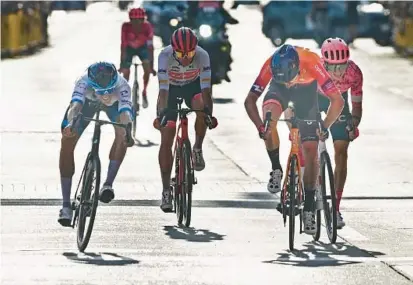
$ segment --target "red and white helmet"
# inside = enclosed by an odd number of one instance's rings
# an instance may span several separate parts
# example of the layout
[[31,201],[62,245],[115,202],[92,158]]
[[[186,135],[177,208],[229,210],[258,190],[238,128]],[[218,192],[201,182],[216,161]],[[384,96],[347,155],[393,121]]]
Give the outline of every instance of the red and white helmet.
[[321,49],[322,57],[324,61],[330,64],[340,64],[345,63],[349,60],[350,54],[349,49],[345,41],[340,38],[327,38],[323,43]]
[[129,12],[129,18],[132,19],[145,19],[146,15],[146,13],[144,9],[142,8],[132,8]]

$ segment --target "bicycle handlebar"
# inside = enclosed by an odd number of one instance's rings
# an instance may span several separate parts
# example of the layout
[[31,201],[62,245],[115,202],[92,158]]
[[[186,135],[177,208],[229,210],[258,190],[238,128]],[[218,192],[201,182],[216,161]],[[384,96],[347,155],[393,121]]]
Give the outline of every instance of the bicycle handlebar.
[[160,125],[161,127],[165,127],[167,123],[167,117],[166,115],[170,113],[175,113],[183,115],[186,115],[192,112],[201,112],[205,114],[206,114],[206,123],[209,129],[213,129],[212,118],[209,113],[210,113],[208,108],[202,109],[180,108],[182,109],[168,109],[166,114],[163,115]]
[[96,123],[101,126],[102,125],[108,125],[108,124],[123,128],[125,129],[126,133],[125,137],[128,144],[129,146],[133,141],[132,135],[131,133],[132,127],[132,123],[130,122],[127,124],[116,123],[114,122],[103,120],[99,120],[88,117],[84,117],[82,113],[79,113],[73,120],[73,125],[71,126],[71,130],[73,130],[73,126],[76,126],[77,122],[83,118],[86,121],[92,121]]

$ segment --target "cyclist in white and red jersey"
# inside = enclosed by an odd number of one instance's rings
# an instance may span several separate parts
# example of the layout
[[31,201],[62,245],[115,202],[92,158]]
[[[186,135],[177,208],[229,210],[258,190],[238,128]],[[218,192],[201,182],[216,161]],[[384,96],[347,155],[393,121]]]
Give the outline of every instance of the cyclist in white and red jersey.
[[[186,27],[181,27],[172,34],[171,40],[171,44],[163,49],[159,55],[158,60],[158,69],[159,89],[157,112],[158,115],[154,122],[154,126],[159,129],[161,119],[166,115],[167,121],[166,127],[161,129],[161,143],[159,153],[159,159],[163,188],[161,209],[165,212],[170,212],[172,209],[172,199],[170,183],[170,179],[173,162],[172,147],[176,130],[177,114],[167,110],[177,108],[177,97],[184,99],[187,106],[191,108],[209,110],[209,115],[212,116],[213,106],[211,94],[211,72],[209,55],[205,50],[198,46],[198,41],[196,36],[192,30]],[[202,145],[206,132],[205,113],[197,113],[195,128],[196,138],[193,149],[194,167],[195,171],[202,171],[205,167],[205,163],[202,152]],[[217,122],[216,118],[212,117],[213,127],[217,127]]]
[[[325,40],[321,48],[322,56],[325,68],[342,94],[345,104],[342,112],[335,123],[330,128],[334,144],[335,156],[335,164],[334,179],[337,196],[337,222],[338,228],[344,227],[345,223],[339,210],[341,200],[344,186],[346,181],[347,171],[348,147],[350,142],[359,136],[358,128],[362,115],[363,77],[362,72],[356,63],[349,59],[350,55],[349,49],[346,43],[340,38],[330,38]],[[320,111],[327,111],[329,105],[329,101],[327,97],[323,96],[323,92],[319,88],[319,107]],[[351,87],[351,101],[352,103],[351,114],[348,102],[348,92]],[[347,131],[347,125],[350,119],[353,126],[352,131]]]

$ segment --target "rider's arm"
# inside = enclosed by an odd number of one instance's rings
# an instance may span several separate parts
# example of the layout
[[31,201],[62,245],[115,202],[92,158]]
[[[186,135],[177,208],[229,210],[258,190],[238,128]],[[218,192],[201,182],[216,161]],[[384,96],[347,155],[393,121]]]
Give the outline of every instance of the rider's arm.
[[121,31],[121,61],[126,55],[126,49],[128,45],[127,36],[127,23],[123,23]]
[[85,93],[87,89],[87,83],[81,79],[80,80],[76,82],[75,87],[73,91],[70,105],[67,117],[70,125],[72,121],[73,121],[73,119],[82,109],[83,105],[85,101]]
[[330,105],[326,114],[326,116],[323,122],[325,128],[329,128],[336,120],[341,113],[344,106],[344,100],[339,89],[335,85],[333,81],[316,54],[315,53],[308,63],[310,66],[309,70],[317,81],[323,93],[327,96],[330,101]]
[[157,115],[159,116],[162,111],[167,107],[168,96],[169,90],[169,85],[168,64],[168,54],[167,54],[163,51],[159,54],[158,59],[158,70],[157,74],[159,83],[159,92],[157,104]]
[[356,127],[359,125],[362,117],[362,110],[363,88],[363,75],[361,71],[358,66],[354,65],[354,72],[355,78],[351,88],[352,113],[353,123]]
[[246,98],[244,104],[246,111],[249,117],[256,127],[258,129],[263,123],[258,110],[256,102],[270,81],[272,77],[270,66],[271,56],[264,64],[259,74],[251,88],[251,89]]
[[128,83],[126,82],[122,84],[119,90],[119,102],[118,106],[119,118],[120,123],[125,124],[126,124],[132,121],[131,118],[132,110],[131,93],[131,89]]
[[202,93],[202,96],[205,107],[207,107],[211,113],[209,114],[212,115],[213,109],[213,103],[211,91],[211,70],[209,54],[205,51],[203,51],[202,54],[200,62],[200,85]]

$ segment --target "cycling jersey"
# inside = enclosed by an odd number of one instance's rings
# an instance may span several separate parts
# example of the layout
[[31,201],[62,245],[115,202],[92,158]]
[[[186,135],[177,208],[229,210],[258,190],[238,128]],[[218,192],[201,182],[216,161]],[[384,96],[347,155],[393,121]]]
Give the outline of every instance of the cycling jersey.
[[126,111],[131,112],[132,108],[131,97],[131,89],[127,81],[119,74],[116,88],[112,94],[100,95],[96,95],[92,87],[88,85],[87,80],[87,74],[85,74],[76,81],[74,89],[72,95],[71,103],[76,102],[85,103],[86,99],[92,101],[99,101],[107,106],[111,106],[118,101],[118,109],[119,113]]
[[[363,76],[362,72],[358,66],[351,60],[348,61],[348,66],[343,76],[340,78],[331,77],[333,81],[340,91],[342,93],[347,92],[351,87],[351,99],[353,107],[358,106],[362,103],[363,87]],[[320,93],[324,94],[323,90],[319,90]]]
[[191,63],[187,66],[182,66],[174,55],[172,46],[170,45],[162,50],[158,58],[158,72],[159,88],[165,90],[169,90],[169,85],[183,86],[195,81],[199,76],[201,89],[209,88],[211,84],[211,71],[209,55],[203,48],[197,46],[195,55]]
[[130,47],[135,49],[141,47],[145,45],[148,46],[152,46],[153,42],[153,30],[152,26],[149,22],[145,21],[141,26],[139,31],[134,30],[130,22],[126,22],[122,25],[121,36],[121,47],[123,48]]
[[[295,47],[298,53],[300,62],[298,75],[290,82],[285,86],[290,87],[298,85],[308,85],[316,81],[325,95],[329,97],[334,94],[338,94],[339,92],[333,81],[323,65],[321,58],[315,53],[307,49],[299,47]],[[260,72],[253,85],[251,91],[259,96],[262,94],[268,84],[272,79],[271,65],[272,55],[266,61],[262,67]]]

